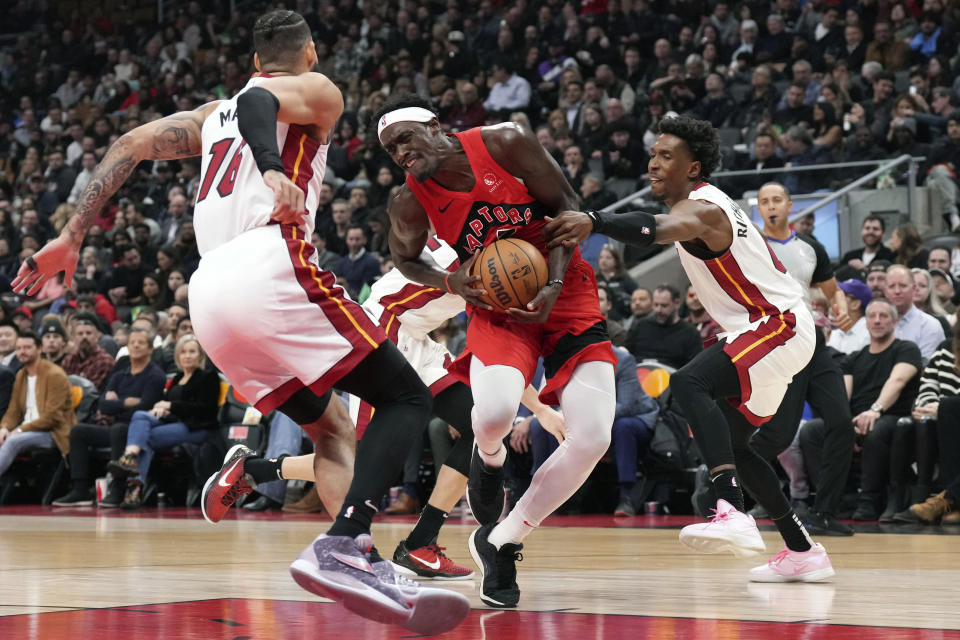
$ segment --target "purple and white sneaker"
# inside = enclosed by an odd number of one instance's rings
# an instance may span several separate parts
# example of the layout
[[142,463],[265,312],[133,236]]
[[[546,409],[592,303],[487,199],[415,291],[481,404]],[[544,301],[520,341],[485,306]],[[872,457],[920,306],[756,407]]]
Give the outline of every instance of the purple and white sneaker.
[[369,553],[373,541],[370,535],[364,534],[354,538],[324,534],[317,537],[290,566],[292,576],[299,586],[316,595],[337,601],[349,610],[363,617],[386,624],[396,624],[422,635],[433,635],[454,629],[470,611],[469,601],[465,596],[452,591],[422,586],[395,573],[391,564],[386,561],[370,563]]

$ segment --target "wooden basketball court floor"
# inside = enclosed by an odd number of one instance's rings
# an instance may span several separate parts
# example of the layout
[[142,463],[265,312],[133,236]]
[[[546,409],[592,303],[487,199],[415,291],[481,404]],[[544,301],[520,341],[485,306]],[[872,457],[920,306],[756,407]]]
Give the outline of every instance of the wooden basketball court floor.
[[[692,518],[648,516],[616,520],[607,516],[557,516],[528,538],[517,578],[522,592],[519,610],[492,610],[482,605],[476,591],[479,580],[433,583],[465,593],[474,607],[461,626],[442,637],[454,639],[597,639],[601,638],[692,639],[960,639],[960,537],[953,535],[960,527],[896,528],[863,527],[853,538],[823,538],[839,575],[829,584],[754,584],[747,581],[747,569],[759,562],[694,554],[679,544],[676,533]],[[329,523],[324,517],[236,513],[215,527],[203,521],[197,509],[145,509],[140,513],[35,507],[0,507],[0,640],[42,639],[101,640],[144,638],[183,639],[240,639],[416,638],[405,629],[371,623],[298,588],[288,574],[288,562]],[[452,519],[440,535],[450,557],[473,568],[465,540],[475,524]],[[385,556],[410,529],[412,517],[378,520],[373,531]],[[781,548],[778,535],[763,526],[770,556]]]

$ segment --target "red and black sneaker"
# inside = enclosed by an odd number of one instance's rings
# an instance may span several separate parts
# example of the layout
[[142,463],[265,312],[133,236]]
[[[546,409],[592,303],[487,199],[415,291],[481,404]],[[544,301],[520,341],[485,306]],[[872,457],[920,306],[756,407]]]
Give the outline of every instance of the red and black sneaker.
[[443,580],[459,580],[468,579],[474,577],[474,572],[468,568],[457,564],[447,557],[443,552],[445,548],[434,544],[410,550],[406,546],[406,540],[401,540],[398,545],[393,556],[393,562],[396,572],[409,577],[416,577]]
[[201,496],[201,507],[204,518],[209,522],[214,524],[220,521],[229,509],[241,496],[252,492],[252,487],[246,482],[244,466],[245,460],[256,455],[253,451],[241,444],[232,447],[226,454],[223,465],[220,471],[210,477],[205,484]]

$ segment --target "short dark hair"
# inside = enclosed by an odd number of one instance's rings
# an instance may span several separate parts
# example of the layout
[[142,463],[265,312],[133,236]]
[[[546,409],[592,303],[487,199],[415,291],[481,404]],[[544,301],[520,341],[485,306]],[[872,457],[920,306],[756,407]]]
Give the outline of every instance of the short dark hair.
[[773,135],[769,133],[765,132],[761,132],[756,135],[754,139],[754,142],[761,137],[765,137],[770,139],[772,142],[776,143],[776,141]]
[[896,84],[896,78],[893,72],[885,70],[880,70],[874,77],[874,82],[878,82],[882,80],[886,80]]
[[687,116],[663,118],[657,125],[658,133],[676,136],[685,142],[694,160],[700,162],[700,179],[708,179],[712,172],[719,167],[721,158],[719,141],[717,132],[709,122],[692,118]]
[[254,50],[258,55],[261,63],[290,63],[306,43],[312,40],[310,29],[303,17],[295,11],[282,9],[269,12],[257,19],[253,29]]
[[42,346],[42,341],[38,334],[32,331],[19,331],[18,334],[18,339],[31,339],[37,347]]
[[352,224],[348,226],[347,231],[348,235],[351,230],[358,229],[363,233],[366,238],[367,234],[366,230],[364,226],[359,224]]
[[882,231],[885,232],[885,222],[883,218],[879,216],[875,215],[869,215],[865,217],[861,225],[861,228],[867,221],[875,221],[879,222]]
[[788,200],[790,198],[790,194],[789,190],[785,185],[780,182],[774,181],[769,181],[760,186],[760,187],[757,191],[759,194],[759,191],[766,187],[778,187],[783,190],[784,193]]
[[674,286],[670,284],[666,283],[662,283],[655,287],[654,292],[665,291],[669,293],[671,297],[671,300],[675,302],[681,300],[681,295],[678,289]]
[[947,253],[948,259],[952,259],[952,253],[950,249],[946,247],[939,246],[935,246],[930,248],[928,253],[928,257],[935,251],[939,250]]

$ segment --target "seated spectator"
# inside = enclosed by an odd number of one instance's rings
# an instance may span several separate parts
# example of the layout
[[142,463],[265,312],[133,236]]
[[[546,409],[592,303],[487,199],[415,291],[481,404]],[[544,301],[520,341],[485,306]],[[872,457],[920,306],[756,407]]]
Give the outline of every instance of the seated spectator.
[[[785,168],[798,167],[829,163],[831,158],[827,149],[815,147],[810,133],[805,127],[796,125],[789,128],[781,140],[785,150]],[[821,171],[804,171],[802,172],[786,172],[783,179],[783,183],[790,193],[812,193],[823,187],[824,179]]]
[[926,185],[937,192],[944,208],[942,213],[951,231],[960,231],[960,212],[958,212],[958,203],[960,203],[960,182],[957,177],[960,166],[960,112],[955,111],[948,117],[946,129],[948,135],[935,144],[927,157],[926,168]]
[[785,130],[800,123],[806,123],[808,124],[812,122],[812,108],[804,103],[805,89],[804,85],[794,82],[787,90],[785,94],[785,98],[781,100],[782,105],[773,113],[773,122]]
[[885,223],[882,217],[871,215],[865,218],[861,226],[861,240],[865,243],[863,247],[851,250],[844,254],[840,263],[845,263],[858,270],[864,270],[874,259],[878,259],[892,262],[895,257],[894,253],[883,244],[883,237],[885,233]]
[[[736,170],[759,170],[783,167],[785,162],[776,155],[777,142],[775,138],[771,133],[761,132],[754,139],[752,155],[738,154],[735,165]],[[735,194],[740,195],[747,191],[756,191],[764,184],[771,181],[780,179],[778,174],[758,174],[754,176],[745,175],[729,179],[733,183],[732,189]]]
[[121,264],[106,276],[102,292],[106,294],[113,305],[118,308],[123,307],[129,309],[130,304],[136,302],[141,295],[143,278],[149,273],[149,269],[141,263],[141,250],[134,245],[130,244],[123,251]]
[[114,475],[130,477],[121,507],[125,509],[137,509],[141,506],[143,490],[154,452],[187,442],[198,444],[206,440],[210,431],[217,428],[217,414],[220,386],[219,374],[205,370],[206,358],[198,340],[191,334],[180,338],[177,344],[175,358],[180,371],[171,381],[164,394],[164,399],[156,402],[150,411],[136,411],[131,418],[126,447],[121,458],[111,461],[109,468]]
[[890,22],[879,21],[874,24],[873,31],[873,41],[868,44],[865,55],[865,61],[874,61],[880,63],[884,69],[891,71],[899,71],[907,68],[909,61],[909,48],[906,42],[899,38],[894,38]]
[[489,79],[490,87],[490,93],[482,105],[488,114],[498,114],[501,120],[505,120],[509,112],[526,109],[529,105],[531,97],[531,90],[530,83],[522,77],[516,74],[512,64],[507,58],[501,58],[491,63],[491,71]]
[[605,245],[598,254],[596,273],[597,282],[606,285],[611,295],[611,317],[616,320],[625,317],[627,314],[630,298],[637,285],[627,272],[621,253],[609,245]]
[[884,297],[897,309],[898,317],[894,333],[898,339],[910,341],[917,345],[925,362],[931,357],[945,338],[944,330],[936,318],[918,309],[913,302],[915,287],[913,273],[904,265],[893,265],[887,269]]
[[627,332],[619,322],[608,317],[608,314],[612,306],[610,302],[611,294],[608,286],[603,283],[598,283],[598,294],[600,311],[606,321],[607,329],[611,342],[616,346],[622,347],[625,343]]
[[722,327],[711,317],[699,299],[692,285],[687,290],[685,303],[688,313],[685,320],[697,329],[703,344],[708,345],[716,341],[716,336],[723,331]]
[[839,146],[843,139],[842,130],[832,104],[825,102],[818,102],[813,106],[812,115],[812,134],[814,147],[825,149],[831,151]]
[[950,273],[941,269],[934,268],[930,270],[932,288],[936,295],[946,315],[947,319],[952,325],[957,323],[957,292],[954,278]]
[[748,127],[762,121],[766,113],[772,115],[776,109],[780,97],[773,85],[773,71],[769,65],[760,65],[755,68],[751,77],[751,91],[742,98],[737,107],[730,124],[739,127]]
[[873,260],[870,265],[866,267],[866,283],[871,290],[874,299],[885,297],[886,273],[891,263],[886,260]]
[[564,163],[562,169],[563,174],[575,191],[580,191],[582,182],[587,169],[583,155],[579,146],[572,145],[564,151]]
[[40,354],[41,340],[36,334],[24,332],[16,338],[16,353],[21,366],[14,381],[8,408],[0,420],[0,479],[4,475],[20,453],[34,449],[59,449],[63,456],[69,453],[69,431],[76,421],[70,384],[64,371],[58,366],[41,359]]
[[854,324],[849,330],[845,331],[835,327],[831,332],[826,345],[844,354],[851,354],[862,349],[870,343],[870,335],[867,329],[864,311],[873,299],[873,294],[869,286],[856,278],[837,282],[838,287],[843,291],[847,299],[848,316]]
[[632,125],[624,118],[613,122],[608,126],[609,138],[606,146],[602,151],[603,172],[608,178],[612,177],[634,179],[647,169],[648,158],[641,142],[636,139],[634,133]]
[[66,355],[66,332],[62,325],[59,321],[45,321],[39,332],[42,344],[42,356],[45,360],[62,367],[62,363]]
[[931,271],[935,269],[939,269],[948,274],[951,272],[951,253],[949,248],[943,247],[932,247],[927,254],[927,263],[924,267]]
[[350,225],[346,235],[346,240],[348,251],[341,259],[334,272],[346,281],[348,289],[352,297],[356,300],[365,285],[372,283],[381,274],[380,261],[366,250],[367,238],[364,228],[358,225]]
[[[134,412],[150,410],[162,397],[166,379],[162,370],[151,361],[153,348],[149,331],[142,327],[132,327],[128,337],[129,360],[117,367],[110,377],[99,400],[98,410],[92,423],[78,423],[70,432],[70,446],[69,463],[72,486],[69,493],[54,502],[53,506],[82,506],[92,504],[93,497],[90,461],[91,449],[111,446],[111,459],[119,458],[123,453],[127,438],[128,424]],[[122,478],[115,478],[111,484],[107,494],[99,503],[101,507],[118,507],[122,501],[125,484]]]
[[892,232],[888,246],[895,254],[894,263],[912,268],[926,269],[929,252],[923,245],[923,241],[914,225],[908,222],[900,225]]
[[635,322],[648,316],[652,311],[652,292],[648,289],[644,287],[638,287],[632,293],[630,299],[630,314],[622,322],[623,327],[629,331]]
[[898,419],[909,415],[919,387],[919,373],[922,367],[920,351],[912,341],[895,338],[894,331],[898,318],[897,308],[887,300],[873,300],[867,308],[867,324],[871,339],[867,347],[847,357],[842,363],[845,382],[850,396],[850,406],[854,419],[854,427],[861,440],[863,451],[861,487],[856,510],[853,516],[854,520],[877,520],[879,513],[878,509],[883,491],[889,477],[891,444]]
[[653,292],[652,315],[634,322],[629,331],[625,346],[638,361],[647,360],[654,360],[676,369],[681,368],[696,356],[703,348],[698,330],[688,323],[680,321],[678,311],[682,300],[678,290],[670,284],[663,284],[656,287]]
[[98,344],[100,336],[100,330],[94,317],[87,313],[77,313],[73,321],[72,337],[75,351],[63,359],[63,369],[70,375],[79,375],[91,381],[98,389],[102,390],[115,364],[115,359]]
[[712,73],[707,76],[705,83],[706,94],[689,113],[699,119],[708,121],[715,127],[722,127],[733,114],[735,105],[726,90],[724,77],[717,73]]
[[469,82],[463,82],[456,91],[458,97],[457,104],[446,117],[443,123],[449,131],[456,132],[484,125],[486,118],[486,111],[483,104],[479,100],[477,87]]
[[15,373],[17,372],[22,365],[17,357],[17,348],[16,348],[19,330],[10,320],[4,320],[0,325],[0,365],[8,368]]
[[604,181],[602,175],[595,173],[587,173],[583,175],[579,191],[582,197],[582,207],[586,210],[600,210],[614,203],[617,199],[615,194],[604,188]]
[[911,270],[915,281],[913,298],[914,306],[921,311],[933,317],[940,323],[945,335],[952,335],[952,329],[947,317],[947,313],[941,303],[940,297],[934,287],[932,276],[926,269],[913,268]]

